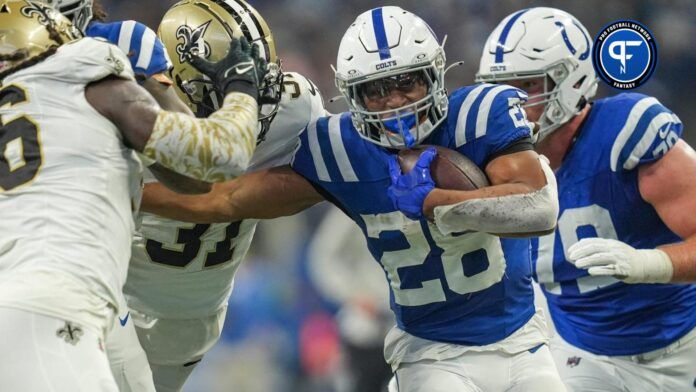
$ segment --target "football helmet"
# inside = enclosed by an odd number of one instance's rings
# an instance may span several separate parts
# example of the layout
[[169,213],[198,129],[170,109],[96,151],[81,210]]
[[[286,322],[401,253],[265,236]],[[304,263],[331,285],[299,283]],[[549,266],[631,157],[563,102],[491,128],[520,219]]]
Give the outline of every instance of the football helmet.
[[[446,117],[448,101],[444,85],[445,63],[445,53],[432,30],[422,19],[412,13],[394,5],[370,10],[359,15],[344,35],[340,44],[335,71],[335,83],[348,104],[354,126],[363,138],[378,145],[391,148],[413,147],[427,137]],[[425,83],[427,92],[424,98],[399,108],[372,112],[365,107],[364,99],[373,93],[385,96],[393,88],[405,91],[415,83]]]
[[259,119],[261,127],[257,141],[262,141],[278,108],[282,86],[282,73],[280,61],[277,57],[273,35],[267,24],[258,12],[243,0],[183,0],[172,6],[164,16],[158,30],[158,35],[164,44],[173,65],[170,74],[178,94],[197,116],[205,117],[219,108],[224,98],[223,94],[215,89],[209,79],[195,68],[189,61],[189,56],[201,56],[212,62],[221,60],[226,54],[232,37],[245,36],[250,43],[259,46],[260,56],[268,62],[268,73],[260,85],[259,99],[260,107]]
[[93,17],[93,0],[38,0],[36,1],[50,5],[72,21],[73,25],[78,28],[82,32],[84,32]]
[[51,7],[39,2],[20,0],[0,0],[0,75],[5,76],[21,68],[28,63],[51,50],[81,37],[79,31],[72,25],[70,21]]
[[476,82],[500,82],[539,77],[544,77],[544,92],[535,96],[530,96],[529,100],[539,100],[526,105],[546,105],[539,121],[540,128],[536,140],[540,140],[579,113],[590,99],[597,93],[597,79],[592,63],[592,38],[586,29],[575,17],[561,10],[544,7],[538,7],[519,11],[508,16],[496,27],[488,38],[481,57],[479,70],[476,76]]

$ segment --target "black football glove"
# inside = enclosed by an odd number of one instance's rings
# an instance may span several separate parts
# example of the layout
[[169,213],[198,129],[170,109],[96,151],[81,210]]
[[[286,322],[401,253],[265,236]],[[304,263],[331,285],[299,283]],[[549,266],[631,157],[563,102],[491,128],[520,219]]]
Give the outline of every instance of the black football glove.
[[226,95],[232,92],[239,92],[247,94],[258,100],[259,83],[265,75],[265,71],[266,67],[265,62],[258,61],[259,56],[258,52],[258,48],[251,46],[244,36],[238,39],[233,38],[230,43],[230,47],[226,57],[215,63],[208,61],[201,57],[193,55],[189,55],[189,62],[202,73],[209,77],[216,89]]

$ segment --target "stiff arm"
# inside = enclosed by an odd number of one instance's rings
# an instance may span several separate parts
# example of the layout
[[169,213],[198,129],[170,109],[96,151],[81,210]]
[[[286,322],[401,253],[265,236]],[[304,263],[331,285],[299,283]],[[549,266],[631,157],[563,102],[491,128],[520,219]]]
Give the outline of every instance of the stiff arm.
[[179,173],[204,181],[223,181],[234,177],[244,172],[250,161],[256,145],[258,106],[254,98],[246,94],[233,92],[227,95],[222,108],[206,119],[197,119],[189,115],[162,110],[158,104],[146,90],[133,81],[110,77],[91,84],[87,88],[85,94],[88,101],[98,112],[111,121],[121,130],[127,145]]
[[200,195],[183,195],[171,191],[159,183],[146,184],[140,211],[156,214],[169,219],[194,223],[219,223],[237,221],[245,219],[269,219],[296,214],[326,199],[306,180],[288,166],[282,166],[243,175],[233,180],[213,185],[211,192]]
[[[171,82],[162,74],[156,74],[144,81],[142,85],[164,110],[181,113],[193,116],[193,114],[187,105],[182,102],[176,94],[171,86]],[[170,170],[158,163],[152,163],[148,168],[155,177],[169,188],[179,193],[192,194],[208,193],[211,189],[211,184],[182,175]],[[143,159],[144,164],[149,159]]]

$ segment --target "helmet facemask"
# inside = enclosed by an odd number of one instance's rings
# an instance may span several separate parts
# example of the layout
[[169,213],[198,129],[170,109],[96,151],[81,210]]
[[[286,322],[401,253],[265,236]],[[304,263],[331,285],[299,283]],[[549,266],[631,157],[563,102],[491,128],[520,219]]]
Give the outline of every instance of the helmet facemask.
[[[447,109],[447,99],[444,87],[444,56],[439,52],[431,62],[425,62],[418,66],[405,67],[350,80],[337,79],[337,86],[348,103],[354,124],[362,137],[381,146],[392,148],[410,148],[420,143],[444,120]],[[366,108],[365,97],[385,98],[395,89],[404,92],[414,87],[415,83],[425,83],[426,93],[423,98],[398,108],[379,111],[372,111]]]
[[45,0],[41,2],[49,4],[59,11],[59,12],[72,21],[73,25],[82,32],[84,32],[91,21],[93,16],[93,0]]
[[[257,145],[265,140],[265,136],[270,128],[270,124],[277,113],[282,93],[283,75],[280,58],[276,62],[268,63],[268,71],[259,87],[259,109],[258,118],[260,129],[257,139]],[[196,108],[194,115],[198,117],[207,117],[220,108],[224,99],[224,94],[217,89],[210,80],[204,75],[197,79],[182,80],[178,75],[174,75],[174,81],[179,87],[180,91],[185,94],[190,105]]]

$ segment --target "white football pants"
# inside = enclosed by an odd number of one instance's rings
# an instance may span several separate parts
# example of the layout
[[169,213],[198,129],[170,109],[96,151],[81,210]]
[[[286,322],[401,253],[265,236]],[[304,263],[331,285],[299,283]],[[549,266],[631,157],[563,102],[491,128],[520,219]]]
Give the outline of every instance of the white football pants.
[[116,320],[112,331],[107,340],[107,345],[112,368],[122,392],[150,392],[155,390],[159,392],[177,392],[182,390],[184,384],[203,356],[219,339],[226,313],[226,306],[216,314],[199,319],[155,319],[132,310],[124,329],[120,325],[120,321]]
[[107,337],[106,347],[110,366],[120,392],[155,392],[155,387],[153,381],[153,376],[145,352],[139,342],[132,317],[129,311],[123,315],[119,315],[116,319]]
[[86,328],[78,324],[32,312],[3,307],[0,307],[0,387],[0,391],[43,392],[47,391],[94,392],[118,392],[117,386],[111,373],[101,337],[99,333],[90,328]]
[[696,391],[696,329],[665,348],[638,355],[628,356],[610,356],[596,355],[573,346],[557,336],[551,341],[551,351],[562,379],[571,392],[691,392]]
[[458,357],[438,361],[402,364],[396,372],[390,384],[389,392],[490,392],[494,391],[507,392],[561,392],[566,391],[556,371],[548,346],[544,345],[536,349],[512,355],[497,351],[468,352]]

